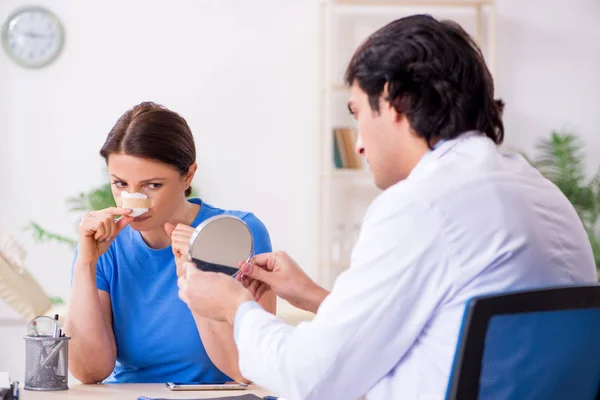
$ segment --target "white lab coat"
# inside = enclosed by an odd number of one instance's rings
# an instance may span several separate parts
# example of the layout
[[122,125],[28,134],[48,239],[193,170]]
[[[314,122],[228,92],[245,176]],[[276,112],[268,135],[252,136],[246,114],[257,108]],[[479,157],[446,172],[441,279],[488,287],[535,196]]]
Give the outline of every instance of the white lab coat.
[[313,320],[292,328],[261,309],[252,308],[240,316],[236,338],[241,372],[247,378],[287,399],[356,399],[366,394],[369,399],[444,399],[465,303],[471,296],[556,284],[597,282],[592,251],[585,232],[572,206],[559,190],[519,156],[501,154],[491,140],[473,131],[442,144],[423,158],[407,179],[385,190],[370,206],[364,218],[362,232],[351,256],[351,268],[340,276]]

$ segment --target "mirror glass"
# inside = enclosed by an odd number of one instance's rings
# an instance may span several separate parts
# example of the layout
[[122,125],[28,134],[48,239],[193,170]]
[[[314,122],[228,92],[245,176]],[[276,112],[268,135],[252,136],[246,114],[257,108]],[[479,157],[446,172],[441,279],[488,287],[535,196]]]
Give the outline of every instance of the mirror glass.
[[218,272],[232,276],[238,272],[238,262],[247,261],[252,257],[253,243],[252,233],[246,223],[236,217],[226,214],[209,218],[199,225],[190,239],[189,252],[193,262],[203,271]]

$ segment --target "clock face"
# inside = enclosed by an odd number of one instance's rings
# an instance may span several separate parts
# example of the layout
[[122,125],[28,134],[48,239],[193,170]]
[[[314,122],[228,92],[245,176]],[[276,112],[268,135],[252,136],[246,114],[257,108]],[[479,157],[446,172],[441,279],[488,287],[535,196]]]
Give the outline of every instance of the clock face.
[[43,67],[53,61],[61,51],[64,37],[64,30],[58,18],[46,9],[36,6],[18,10],[9,17],[2,28],[2,43],[7,54],[16,62],[24,67],[33,68]]

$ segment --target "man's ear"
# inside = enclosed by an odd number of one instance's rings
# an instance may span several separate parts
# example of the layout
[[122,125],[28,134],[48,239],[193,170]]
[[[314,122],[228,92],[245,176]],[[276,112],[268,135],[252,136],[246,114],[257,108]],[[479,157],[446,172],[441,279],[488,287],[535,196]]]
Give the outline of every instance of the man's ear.
[[380,113],[385,110],[385,113],[393,117],[394,122],[399,122],[405,116],[397,111],[398,107],[394,104],[394,101],[399,103],[399,99],[392,100],[388,100],[389,93],[388,89],[390,83],[386,82],[383,89],[380,99]]

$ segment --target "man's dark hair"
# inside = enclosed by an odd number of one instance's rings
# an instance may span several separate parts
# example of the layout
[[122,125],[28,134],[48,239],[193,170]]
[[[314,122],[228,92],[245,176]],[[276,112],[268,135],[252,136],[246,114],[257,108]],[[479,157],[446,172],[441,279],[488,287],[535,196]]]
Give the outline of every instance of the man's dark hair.
[[502,119],[503,101],[494,99],[493,81],[480,50],[474,41],[457,23],[450,21],[439,21],[428,15],[415,15],[396,20],[375,32],[362,43],[353,56],[346,71],[345,80],[349,86],[356,82],[368,96],[371,109],[379,113],[379,102],[387,82],[388,90],[386,98],[398,113],[406,115],[411,127],[419,137],[425,138],[430,147],[433,138],[452,139],[467,131],[476,130],[483,132],[497,144],[503,142],[504,132]]

